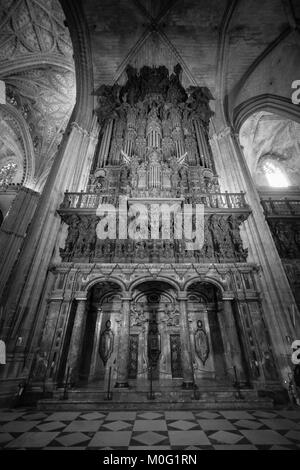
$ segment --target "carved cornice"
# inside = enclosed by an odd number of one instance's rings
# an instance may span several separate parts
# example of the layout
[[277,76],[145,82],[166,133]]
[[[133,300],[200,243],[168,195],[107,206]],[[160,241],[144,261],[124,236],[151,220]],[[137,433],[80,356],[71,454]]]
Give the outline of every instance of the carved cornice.
[[[235,298],[242,300],[259,298],[255,285],[246,290],[242,287],[233,291],[231,285],[235,285],[234,276],[240,277],[251,273],[256,274],[258,270],[258,265],[251,263],[240,263],[200,264],[192,263],[164,264],[134,263],[130,265],[114,263],[96,263],[94,264],[64,263],[56,265],[56,274],[66,275],[64,285],[68,284],[66,280],[70,270],[73,274],[76,269],[78,286],[76,296],[85,297],[89,289],[95,284],[99,282],[107,282],[118,283],[122,289],[124,297],[128,298],[133,289],[142,282],[152,281],[167,282],[178,292],[184,293],[190,285],[196,282],[205,282],[215,284],[221,291],[223,296],[229,299]],[[61,289],[54,288],[52,294],[54,298],[63,295],[65,300],[70,300],[71,288],[69,290],[65,288]]]

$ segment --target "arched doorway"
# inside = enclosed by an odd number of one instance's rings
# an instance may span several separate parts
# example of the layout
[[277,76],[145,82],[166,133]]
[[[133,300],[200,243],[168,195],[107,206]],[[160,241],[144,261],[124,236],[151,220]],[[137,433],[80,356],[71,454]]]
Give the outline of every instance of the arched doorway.
[[132,296],[132,303],[130,315],[130,340],[129,363],[129,377],[131,386],[141,388],[146,384],[151,377],[155,381],[159,382],[160,386],[173,384],[174,385],[182,383],[182,369],[181,352],[180,329],[180,313],[177,301],[177,293],[174,287],[165,282],[151,281],[140,283],[133,291]]
[[115,375],[117,354],[118,348],[120,320],[121,306],[121,288],[118,284],[111,282],[101,282],[92,286],[88,293],[85,331],[83,341],[82,356],[79,373],[80,382],[82,385],[96,382],[103,383],[107,380],[107,376],[110,368],[114,377]]
[[231,387],[234,382],[238,381],[241,386],[248,384],[248,371],[246,358],[242,336],[242,330],[236,314],[233,300],[223,300],[221,290],[213,284],[206,282],[195,282],[188,287],[187,292],[188,319],[190,327],[191,353],[194,372],[194,379],[196,384],[199,389],[220,386]]
[[222,383],[228,382],[228,373],[225,358],[225,350],[221,330],[221,326],[218,314],[222,307],[221,291],[211,284],[197,282],[188,287],[188,313],[190,328],[192,351],[192,360],[194,367],[195,380],[198,386],[202,386],[206,384],[210,384],[216,381]]
[[[86,300],[73,300],[69,315],[58,373],[58,383],[62,384],[68,380],[72,387],[82,387],[94,384],[102,389],[107,379],[110,368],[114,378],[116,375],[116,359],[119,343],[120,334],[121,306],[121,295],[122,289],[116,282],[106,282],[100,282],[94,285],[89,289]],[[83,309],[80,312],[80,321],[78,321],[78,315],[79,309]]]
[[[90,288],[84,305],[83,320],[80,327],[81,333],[76,335],[77,324],[74,315],[70,315],[70,334],[65,336],[70,342],[65,346],[63,355],[65,363],[60,370],[66,370],[66,364],[78,364],[78,370],[72,370],[72,384],[77,387],[90,387],[104,390],[111,389],[120,382],[120,367],[124,377],[123,388],[129,386],[133,390],[148,391],[150,380],[156,390],[167,387],[171,389],[190,388],[207,389],[220,386],[231,387],[236,379],[242,384],[248,384],[247,364],[245,357],[241,330],[232,300],[223,300],[221,290],[211,283],[195,281],[183,293],[167,282],[150,280],[136,284],[130,293],[125,294],[120,285],[114,282],[99,282]],[[124,301],[129,302],[128,315],[128,329],[124,330],[124,319],[126,315]],[[73,344],[73,337],[79,338],[78,343]],[[75,301],[74,313],[79,308]]]

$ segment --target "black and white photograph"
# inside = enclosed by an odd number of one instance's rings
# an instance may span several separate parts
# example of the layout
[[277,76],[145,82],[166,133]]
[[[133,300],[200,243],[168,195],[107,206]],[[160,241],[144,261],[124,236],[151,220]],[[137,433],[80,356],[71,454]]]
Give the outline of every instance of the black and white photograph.
[[6,459],[19,465],[49,465],[138,468],[153,465],[198,466],[212,465],[216,456],[222,465],[266,454],[286,466],[290,451],[300,450],[300,0],[0,0],[0,452],[0,464]]

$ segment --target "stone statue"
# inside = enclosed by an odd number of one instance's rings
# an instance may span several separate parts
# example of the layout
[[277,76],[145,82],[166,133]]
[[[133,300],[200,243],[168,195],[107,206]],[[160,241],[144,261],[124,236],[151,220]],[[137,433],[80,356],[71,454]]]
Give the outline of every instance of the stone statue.
[[140,95],[140,81],[138,78],[137,74],[137,70],[129,64],[128,64],[126,68],[126,72],[128,80],[127,81],[126,85],[123,87],[122,92],[122,97],[126,96],[126,100],[130,105],[134,105],[138,100]]
[[179,63],[173,68],[174,72],[170,77],[169,81],[169,85],[166,97],[166,101],[175,104],[179,103],[185,100],[186,96],[186,94],[184,88],[182,87],[180,77],[182,72],[182,68]]
[[85,245],[83,253],[86,256],[91,256],[95,249],[96,241],[96,226],[98,222],[98,221],[97,217],[92,217],[89,225],[87,234],[85,242]]
[[90,220],[87,216],[83,216],[80,220],[79,224],[78,225],[79,234],[77,240],[75,248],[75,256],[81,256],[85,250],[87,237],[88,235],[88,230],[90,222]]
[[116,84],[112,86],[102,85],[97,89],[95,93],[98,98],[98,107],[96,111],[100,125],[103,125],[103,123],[106,119],[111,117],[119,105],[120,103],[119,98],[120,86]]
[[99,354],[103,362],[104,366],[105,366],[113,351],[114,343],[114,334],[112,330],[111,329],[111,321],[107,320],[105,324],[105,328],[101,334],[100,338],[99,347]]
[[69,254],[73,253],[79,234],[79,219],[76,215],[72,215],[69,220],[69,227],[67,240],[66,245],[66,252]]
[[209,106],[209,101],[213,99],[210,90],[206,87],[200,87],[190,86],[187,91],[189,96],[186,102],[189,110],[190,117],[196,119],[200,119],[204,124],[208,124],[210,119],[214,113],[211,110]]

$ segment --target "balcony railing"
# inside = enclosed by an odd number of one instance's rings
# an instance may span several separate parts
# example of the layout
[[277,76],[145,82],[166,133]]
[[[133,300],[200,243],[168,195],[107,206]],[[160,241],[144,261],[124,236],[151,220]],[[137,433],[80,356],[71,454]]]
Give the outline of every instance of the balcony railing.
[[96,209],[101,204],[115,204],[119,202],[116,195],[105,193],[87,193],[83,192],[66,192],[62,203],[59,209]]
[[[249,211],[249,207],[245,200],[245,195],[243,192],[239,193],[228,193],[230,192],[220,193],[200,193],[196,195],[189,194],[185,195],[184,202],[190,204],[202,204],[207,208],[212,209],[241,210],[245,210]],[[71,209],[89,210],[98,208],[100,204],[111,204],[115,206],[119,204],[118,194],[100,193],[87,193],[83,192],[66,192],[62,203],[60,207],[60,211],[67,211]]]
[[271,198],[262,200],[260,201],[263,207],[266,218],[271,217],[300,217],[300,200],[293,200],[287,199],[275,200]]

